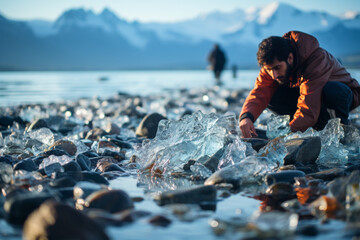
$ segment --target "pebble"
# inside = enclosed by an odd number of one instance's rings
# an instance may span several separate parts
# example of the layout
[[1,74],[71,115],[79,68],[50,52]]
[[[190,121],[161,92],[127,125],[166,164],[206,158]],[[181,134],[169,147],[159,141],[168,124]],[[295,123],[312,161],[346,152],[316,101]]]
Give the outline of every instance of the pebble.
[[71,239],[110,240],[103,228],[94,221],[79,211],[68,205],[52,201],[47,201],[39,207],[39,209],[33,212],[25,222],[23,230],[23,238],[28,240],[47,239]]

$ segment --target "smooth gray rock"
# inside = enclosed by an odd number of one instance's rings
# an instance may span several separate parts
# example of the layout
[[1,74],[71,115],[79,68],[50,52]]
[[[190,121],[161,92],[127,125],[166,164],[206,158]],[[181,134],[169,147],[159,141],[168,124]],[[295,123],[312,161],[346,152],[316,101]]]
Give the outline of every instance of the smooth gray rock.
[[111,213],[120,212],[127,209],[131,209],[134,207],[133,203],[131,199],[127,193],[121,190],[102,190],[95,192],[88,196],[85,200],[85,205],[90,208],[94,208],[101,209],[107,211]]
[[143,118],[138,127],[136,131],[136,135],[142,137],[148,138],[150,139],[155,138],[157,131],[158,126],[160,121],[168,118],[166,118],[160,114],[156,113],[152,113],[152,114],[147,115]]
[[305,137],[307,138],[302,138],[292,139],[285,142],[285,145],[287,149],[288,153],[284,159],[284,161],[285,165],[292,164],[300,164],[305,165],[310,164],[314,164],[320,153],[321,149],[321,141],[320,137]]
[[282,182],[291,183],[291,184],[295,183],[295,177],[304,177],[305,175],[305,173],[301,171],[295,170],[286,170],[284,171],[277,172],[273,173],[270,173],[265,176],[265,181],[267,185],[271,185],[275,183]]
[[159,205],[163,205],[177,203],[193,203],[198,204],[205,201],[215,201],[216,199],[216,188],[213,186],[198,186],[200,187],[195,187],[190,189],[180,190],[176,190],[165,192],[159,195],[154,199],[157,200],[157,201]]
[[25,222],[23,230],[23,238],[28,240],[47,239],[76,239],[99,240],[108,240],[109,238],[102,227],[84,214],[65,204],[59,203],[52,201],[48,201],[41,205],[39,209],[33,212]]

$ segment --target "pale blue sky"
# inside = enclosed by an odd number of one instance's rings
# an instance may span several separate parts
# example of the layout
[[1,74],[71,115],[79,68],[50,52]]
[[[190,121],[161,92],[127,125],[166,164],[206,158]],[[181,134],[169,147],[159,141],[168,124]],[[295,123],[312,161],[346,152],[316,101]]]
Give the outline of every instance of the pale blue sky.
[[[109,8],[121,17],[131,21],[136,20],[143,22],[156,21],[174,21],[192,18],[201,14],[216,10],[224,11],[228,12],[239,8],[244,9],[254,6],[264,6],[275,1],[267,0],[0,0],[0,13],[6,17],[12,19],[24,20],[33,19],[41,19],[54,20],[64,11],[68,9],[81,7],[99,12],[105,7]],[[280,0],[280,2],[286,2],[302,10],[316,10],[325,11],[335,15],[339,15],[347,11],[360,11],[360,0]]]

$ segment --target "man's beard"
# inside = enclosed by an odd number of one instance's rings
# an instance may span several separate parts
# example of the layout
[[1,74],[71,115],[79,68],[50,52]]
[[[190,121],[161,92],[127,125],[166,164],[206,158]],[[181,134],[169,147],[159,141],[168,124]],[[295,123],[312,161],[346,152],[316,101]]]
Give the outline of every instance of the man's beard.
[[287,68],[285,74],[285,76],[281,76],[276,79],[277,82],[282,85],[290,85],[290,76],[292,69],[291,65],[286,61]]

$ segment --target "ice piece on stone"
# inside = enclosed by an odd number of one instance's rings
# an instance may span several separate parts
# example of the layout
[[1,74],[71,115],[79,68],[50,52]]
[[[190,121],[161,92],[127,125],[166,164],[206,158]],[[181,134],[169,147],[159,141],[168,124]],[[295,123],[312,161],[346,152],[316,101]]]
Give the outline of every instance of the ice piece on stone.
[[39,166],[39,169],[44,168],[49,165],[51,164],[58,163],[62,166],[72,161],[72,158],[66,155],[59,156],[51,155],[47,158],[44,158],[42,162]]
[[54,136],[53,132],[50,129],[46,128],[42,128],[35,130],[28,133],[28,135],[30,138],[35,139],[43,143],[44,144],[48,145],[52,145],[54,142],[55,137]]
[[11,165],[3,162],[0,162],[0,187],[2,183],[8,184],[11,180],[13,175],[13,169]]
[[346,164],[348,161],[348,152],[340,142],[340,141],[344,136],[344,131],[340,124],[340,118],[330,119],[324,129],[320,131],[319,135],[321,139],[322,146],[320,154],[316,163],[323,166],[340,166]]
[[212,172],[206,167],[202,164],[198,162],[194,163],[196,164],[190,166],[190,170],[192,171],[195,176],[199,176],[205,179],[211,176],[212,174]]
[[156,137],[153,139],[144,141],[140,149],[138,149],[139,164],[143,170],[148,169],[152,171],[152,173],[169,174],[173,171],[183,171],[183,165],[192,159],[198,159],[206,155],[211,156],[224,146],[226,138],[233,129],[232,126],[236,115],[228,116],[218,116],[212,113],[207,115],[199,111],[191,115],[186,115],[178,121],[166,120],[160,121]]
[[320,133],[312,128],[311,126],[310,128],[309,128],[304,132],[300,132],[300,131],[293,133],[291,133],[284,138],[285,141],[292,140],[290,139],[302,138],[318,136],[320,136]]
[[266,134],[269,139],[272,139],[278,137],[287,135],[290,131],[289,120],[290,122],[290,116],[288,115],[274,115],[274,114],[270,116],[267,122],[267,129]]
[[269,142],[269,143],[259,150],[258,155],[258,156],[265,157],[269,158],[270,161],[277,162],[280,166],[284,164],[284,159],[288,152],[284,141],[284,138],[280,137],[277,138],[273,139]]
[[246,155],[247,145],[238,137],[236,137],[234,141],[226,146],[225,152],[224,153],[220,160],[218,165],[218,169],[221,169],[227,166],[236,164],[246,157]]
[[260,236],[267,236],[267,238],[278,238],[287,237],[293,234],[297,227],[299,218],[297,214],[293,213],[274,211],[269,212],[265,212],[261,213],[260,212],[256,212],[250,221],[251,225],[255,228]]
[[263,176],[272,171],[277,167],[278,167],[279,163],[273,160],[266,157],[250,156],[237,163],[233,165],[230,165],[218,171],[213,174],[205,181],[205,185],[212,185],[220,183],[230,183],[234,185],[239,185],[249,183],[255,183],[261,180]]

